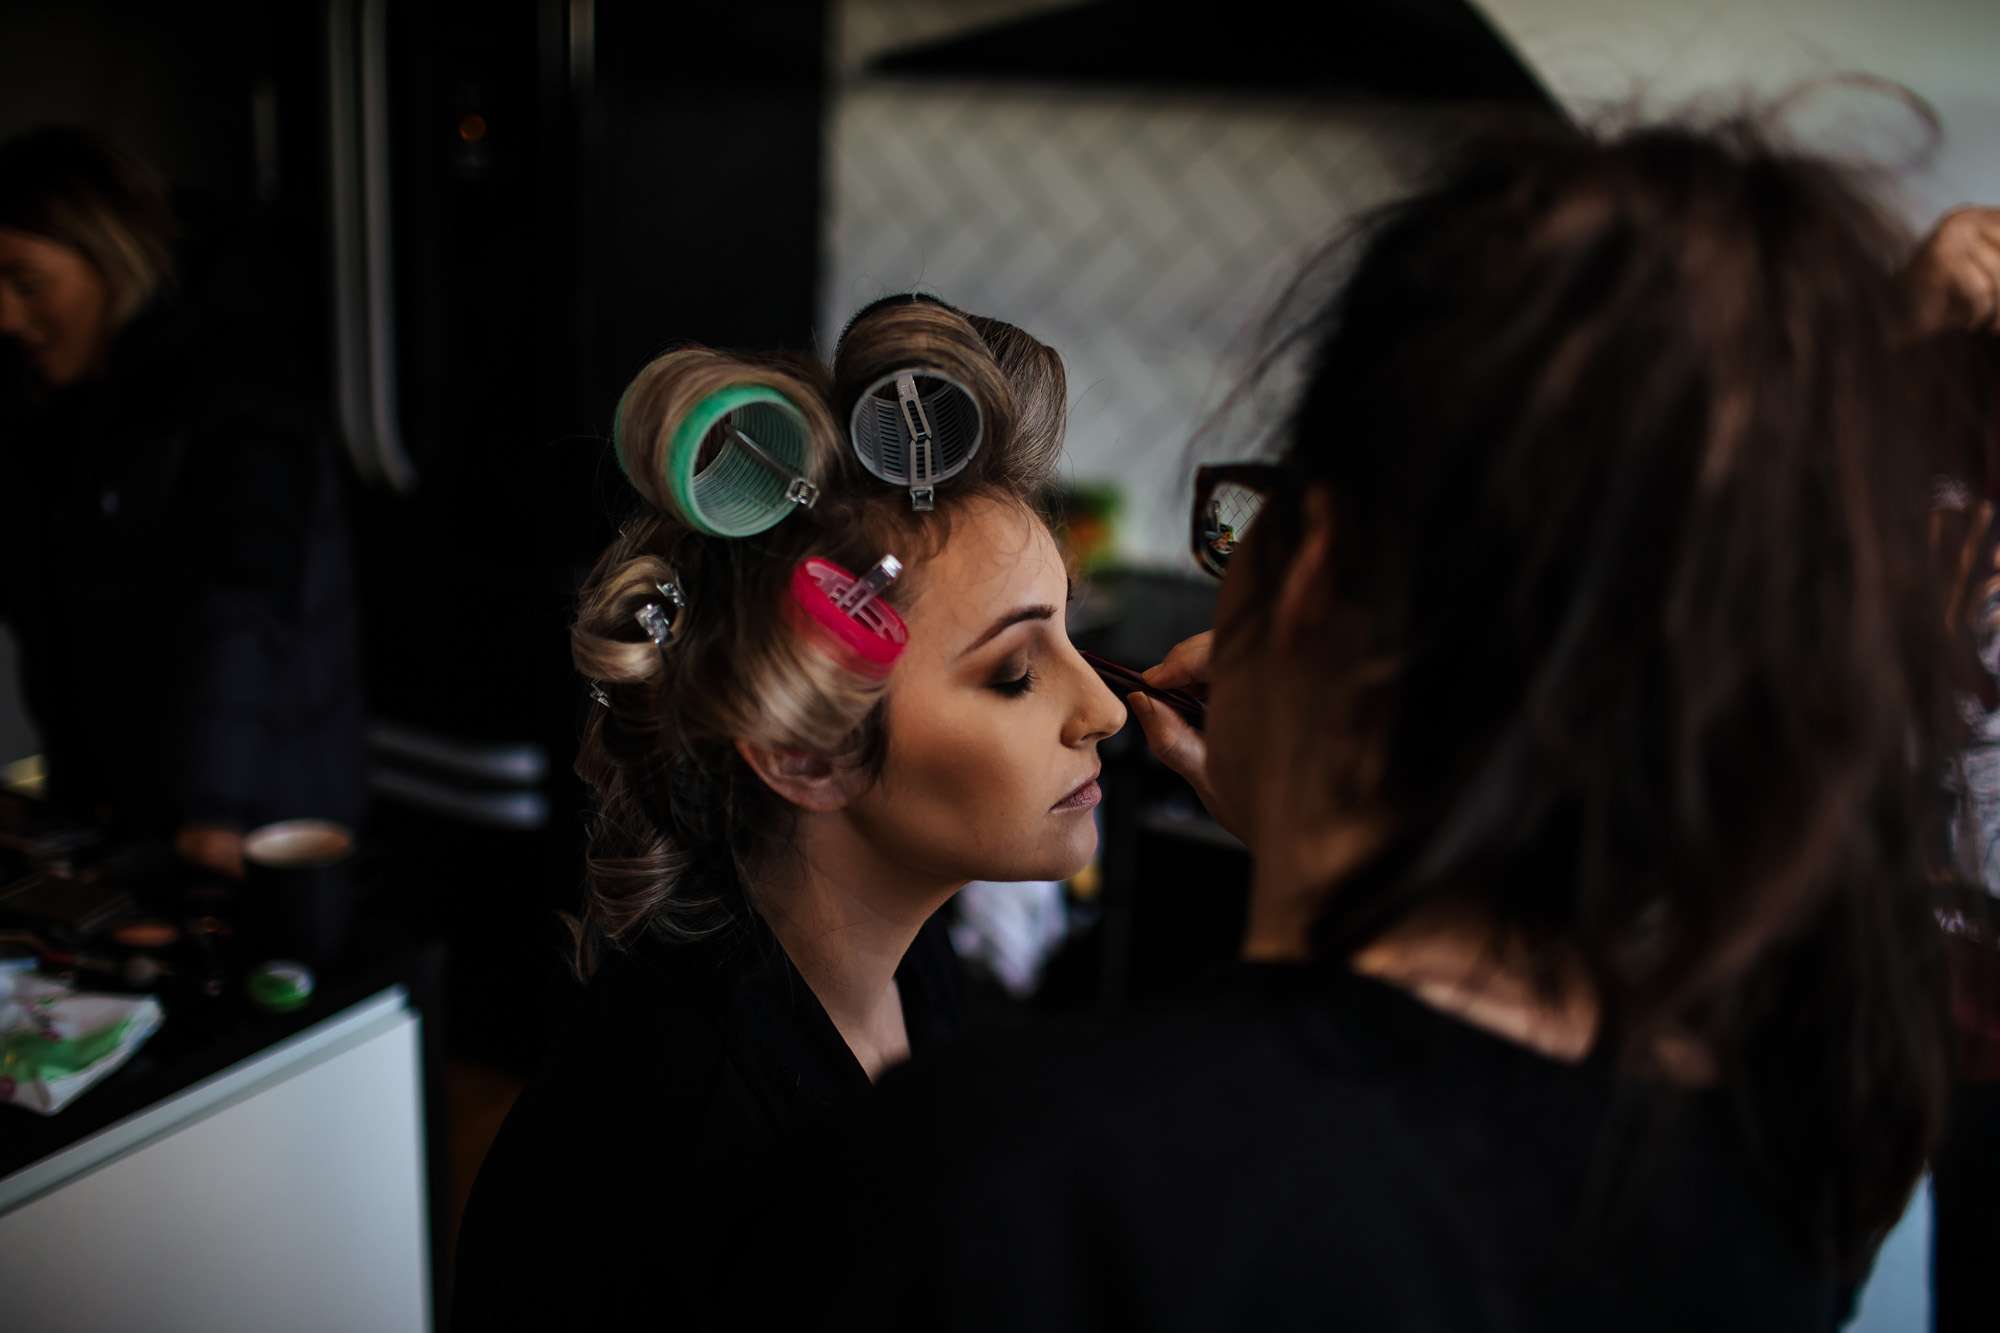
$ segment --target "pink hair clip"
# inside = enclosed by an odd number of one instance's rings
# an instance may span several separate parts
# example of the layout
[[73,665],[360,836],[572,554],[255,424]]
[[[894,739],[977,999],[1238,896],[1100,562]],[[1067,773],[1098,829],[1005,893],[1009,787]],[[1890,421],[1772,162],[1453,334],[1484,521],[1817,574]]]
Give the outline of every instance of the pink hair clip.
[[894,555],[885,555],[860,579],[832,561],[809,556],[796,566],[791,584],[792,599],[818,638],[848,666],[867,675],[886,676],[908,642],[908,628],[896,611],[880,598],[883,591],[902,573],[902,564]]

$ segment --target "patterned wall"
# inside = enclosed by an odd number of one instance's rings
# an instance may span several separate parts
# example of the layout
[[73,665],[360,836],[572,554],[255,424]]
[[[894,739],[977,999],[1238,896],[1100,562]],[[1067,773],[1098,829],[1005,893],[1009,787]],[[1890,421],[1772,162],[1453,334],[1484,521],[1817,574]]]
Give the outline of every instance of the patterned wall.
[[[837,10],[834,97],[830,112],[821,339],[828,347],[849,313],[884,292],[922,287],[967,308],[1017,322],[1062,351],[1069,366],[1072,404],[1069,465],[1077,481],[1118,481],[1127,496],[1120,545],[1135,562],[1188,569],[1183,537],[1190,438],[1247,367],[1250,337],[1286,282],[1347,218],[1405,188],[1442,132],[1426,114],[1390,106],[879,78],[859,71],[872,53],[1048,6],[1044,3],[919,4],[908,0],[846,0]],[[1204,454],[1227,455],[1227,439],[1204,440]]]

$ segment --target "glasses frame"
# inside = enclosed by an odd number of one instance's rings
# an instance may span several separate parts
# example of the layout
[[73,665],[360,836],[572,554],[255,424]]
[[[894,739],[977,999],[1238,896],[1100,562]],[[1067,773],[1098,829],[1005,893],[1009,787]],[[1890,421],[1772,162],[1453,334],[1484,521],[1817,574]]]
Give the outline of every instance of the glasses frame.
[[1229,550],[1217,551],[1225,537],[1215,516],[1214,492],[1220,485],[1233,484],[1257,492],[1262,505],[1268,505],[1280,488],[1284,472],[1282,465],[1274,462],[1244,461],[1198,467],[1195,474],[1190,515],[1189,544],[1195,562],[1204,572],[1217,579],[1223,578],[1235,545],[1234,532],[1229,534]]

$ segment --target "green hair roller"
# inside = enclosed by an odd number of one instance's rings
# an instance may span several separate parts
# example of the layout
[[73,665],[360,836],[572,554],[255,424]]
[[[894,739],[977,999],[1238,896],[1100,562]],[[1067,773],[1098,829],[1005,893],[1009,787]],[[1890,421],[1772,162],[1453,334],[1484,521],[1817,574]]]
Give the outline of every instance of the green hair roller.
[[[723,538],[748,537],[769,529],[800,508],[813,507],[820,490],[806,475],[811,441],[806,418],[780,391],[762,385],[737,385],[715,391],[699,401],[674,429],[664,467],[665,488],[680,516],[700,533]],[[614,450],[621,468],[630,479],[622,450]],[[623,405],[621,401],[618,428],[622,430]]]

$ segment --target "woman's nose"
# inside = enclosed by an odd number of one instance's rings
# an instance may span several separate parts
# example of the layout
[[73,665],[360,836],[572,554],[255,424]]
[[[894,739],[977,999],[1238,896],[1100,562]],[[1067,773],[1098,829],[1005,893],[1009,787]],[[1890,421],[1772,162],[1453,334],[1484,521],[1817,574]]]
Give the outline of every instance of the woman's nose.
[[1080,683],[1081,691],[1064,740],[1071,745],[1092,744],[1105,739],[1119,731],[1127,721],[1127,709],[1119,698],[1081,657],[1072,651],[1068,654],[1072,672]]

